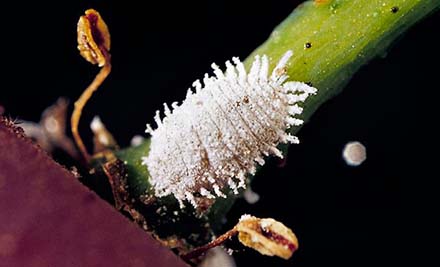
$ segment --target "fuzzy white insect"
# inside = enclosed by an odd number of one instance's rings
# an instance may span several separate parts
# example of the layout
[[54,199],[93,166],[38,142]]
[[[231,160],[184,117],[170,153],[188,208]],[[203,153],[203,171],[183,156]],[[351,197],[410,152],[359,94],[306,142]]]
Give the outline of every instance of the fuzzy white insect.
[[256,163],[264,165],[263,157],[271,154],[283,158],[282,154],[277,148],[278,143],[299,143],[298,137],[286,133],[286,129],[303,124],[303,120],[294,117],[302,113],[302,109],[298,104],[318,90],[301,82],[287,82],[286,65],[293,52],[288,51],[280,60],[269,78],[269,60],[267,56],[256,56],[249,73],[245,72],[245,68],[238,58],[233,58],[234,66],[230,61],[226,61],[226,73],[222,72],[217,65],[211,64],[216,77],[210,77],[206,73],[203,80],[204,88],[199,80],[194,82],[195,94],[190,88],[184,101],[179,106],[177,102],[172,104],[172,110],[164,103],[165,117],[161,120],[159,111],[156,112],[155,120],[158,127],[154,131],[149,124],[146,131],[152,135],[149,155],[142,158],[143,164],[147,166],[151,177],[150,181],[154,188],[157,196],[174,195],[182,207],[185,199],[197,208],[201,202],[206,206],[206,201],[218,197],[226,197],[224,188],[229,187],[236,195],[239,188],[246,188],[246,175],[256,173]]

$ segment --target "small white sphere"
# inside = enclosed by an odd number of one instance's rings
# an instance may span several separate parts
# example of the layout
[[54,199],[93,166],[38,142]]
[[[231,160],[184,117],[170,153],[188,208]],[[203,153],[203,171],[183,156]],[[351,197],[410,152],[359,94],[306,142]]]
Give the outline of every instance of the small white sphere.
[[136,147],[140,145],[144,142],[145,138],[143,136],[139,135],[134,135],[136,136],[133,136],[130,142],[130,144],[132,147]]
[[358,166],[363,163],[366,159],[367,158],[366,149],[364,145],[357,141],[353,141],[355,142],[350,142],[345,145],[342,155],[347,165],[352,166]]
[[244,192],[243,195],[244,198],[248,204],[254,204],[258,202],[260,198],[259,194],[258,194],[252,190],[252,189],[249,185]]

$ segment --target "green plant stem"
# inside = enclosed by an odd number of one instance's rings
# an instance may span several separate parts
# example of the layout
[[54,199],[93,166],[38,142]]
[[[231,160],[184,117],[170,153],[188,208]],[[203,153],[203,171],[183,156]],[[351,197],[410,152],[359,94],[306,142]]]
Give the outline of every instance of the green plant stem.
[[[292,50],[294,54],[290,61],[288,72],[291,80],[308,82],[318,89],[318,94],[305,102],[302,117],[306,122],[320,105],[340,91],[358,69],[374,57],[384,55],[386,51],[397,38],[410,27],[440,7],[440,0],[334,0],[321,4],[317,4],[312,1],[305,2],[293,11],[291,15],[274,30],[267,41],[258,48],[246,59],[245,64],[249,67],[255,55],[268,55],[274,64],[288,50]],[[140,166],[140,156],[146,156],[148,152],[149,142],[141,146],[120,151],[117,155],[126,162],[129,170],[129,184],[137,194],[149,189],[148,176],[145,166]],[[221,199],[215,203],[207,215],[199,220],[206,220],[208,217],[212,227],[220,224],[220,220],[232,206],[235,198],[231,196],[225,200]],[[296,133],[300,128],[292,128],[291,132]],[[177,224],[173,229],[180,229]]]
[[[440,7],[440,1],[436,0],[372,0],[364,1],[342,0],[333,0],[323,4],[316,4],[312,1],[305,2],[294,10],[272,33],[267,41],[254,51],[245,61],[248,66],[252,63],[254,56],[265,54],[274,59],[278,59],[288,50],[292,50],[294,54],[290,61],[288,72],[291,80],[309,82],[319,90],[317,96],[307,99],[301,116],[306,122],[320,105],[341,91],[346,84],[358,69],[376,56],[383,56],[396,38],[417,22]],[[292,128],[292,133],[298,132],[298,128]],[[272,64],[276,64],[277,60],[271,60]]]

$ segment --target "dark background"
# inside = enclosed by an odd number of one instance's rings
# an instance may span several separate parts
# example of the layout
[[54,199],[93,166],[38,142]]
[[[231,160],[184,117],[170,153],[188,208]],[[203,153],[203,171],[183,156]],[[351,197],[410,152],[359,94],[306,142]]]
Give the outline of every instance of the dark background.
[[[280,169],[273,159],[258,175],[253,185],[254,189],[262,198],[256,205],[249,205],[240,199],[229,216],[229,224],[233,224],[241,214],[248,213],[261,217],[273,217],[291,227],[300,239],[300,250],[288,261],[262,256],[251,250],[243,249],[234,254],[238,266],[360,266],[383,265],[394,266],[404,261],[409,249],[403,224],[402,190],[404,147],[406,143],[402,134],[408,130],[412,107],[402,103],[402,94],[419,96],[418,89],[435,88],[438,69],[429,65],[440,60],[438,33],[440,18],[438,13],[412,29],[391,49],[385,59],[377,59],[360,70],[341,94],[321,107],[299,134],[302,143],[291,147],[286,166]],[[113,71],[108,79],[88,104],[82,117],[81,132],[90,139],[88,123],[95,114],[99,115],[121,145],[126,146],[133,135],[143,134],[146,122],[151,122],[155,110],[161,108],[163,103],[182,99],[191,83],[208,71],[211,62],[222,63],[233,56],[245,57],[267,38],[272,29],[287,16],[300,1],[204,1],[96,1],[79,1],[37,1],[2,4],[1,28],[2,34],[2,81],[0,89],[0,104],[6,108],[6,113],[16,118],[38,121],[41,111],[61,96],[76,99],[98,71],[98,67],[92,66],[80,57],[76,49],[76,22],[85,9],[92,7],[100,11],[111,31]],[[344,144],[353,140],[361,141],[367,148],[368,160],[358,168],[348,167],[340,157]]]

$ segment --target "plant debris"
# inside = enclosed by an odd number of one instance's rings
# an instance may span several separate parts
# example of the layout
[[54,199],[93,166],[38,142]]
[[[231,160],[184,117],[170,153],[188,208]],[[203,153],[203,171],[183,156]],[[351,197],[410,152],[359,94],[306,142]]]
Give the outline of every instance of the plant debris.
[[36,141],[36,143],[42,147],[46,152],[51,153],[57,148],[62,150],[68,154],[72,158],[78,160],[79,158],[79,154],[72,140],[66,134],[66,121],[68,104],[68,100],[62,97],[60,97],[55,103],[44,110],[40,120],[38,123],[27,121],[20,122],[20,127],[23,128],[26,135]]
[[255,250],[264,255],[271,256],[277,256],[287,260],[291,257],[294,252],[298,249],[298,241],[294,233],[287,227],[283,224],[271,218],[263,218],[263,219],[248,215],[243,215],[235,227],[225,233],[206,245],[199,247],[181,256],[185,260],[189,262],[194,259],[196,259],[207,252],[210,249],[221,245],[226,241],[238,234],[238,239],[242,244]]
[[110,73],[111,71],[111,57],[109,52],[110,48],[110,34],[106,24],[105,23],[98,12],[92,9],[90,9],[85,12],[86,15],[80,17],[77,28],[78,42],[78,49],[83,57],[92,64],[97,64],[102,68],[90,85],[86,88],[80,97],[75,103],[74,111],[71,117],[71,128],[74,139],[85,161],[89,162],[91,157],[86,148],[78,132],[78,126],[84,106]]

